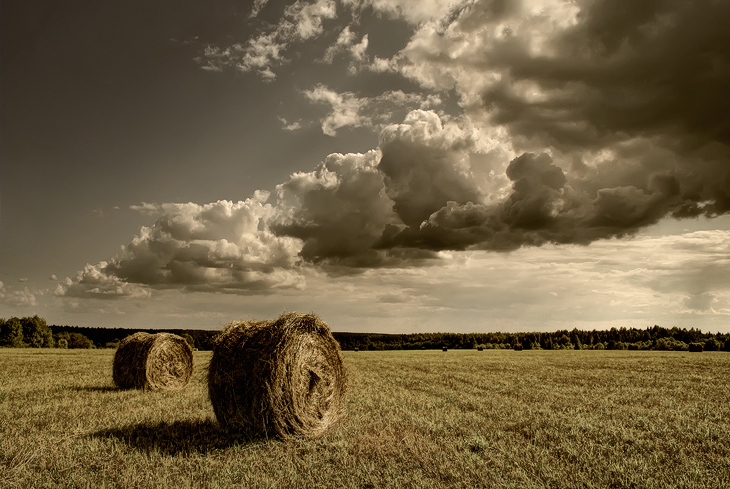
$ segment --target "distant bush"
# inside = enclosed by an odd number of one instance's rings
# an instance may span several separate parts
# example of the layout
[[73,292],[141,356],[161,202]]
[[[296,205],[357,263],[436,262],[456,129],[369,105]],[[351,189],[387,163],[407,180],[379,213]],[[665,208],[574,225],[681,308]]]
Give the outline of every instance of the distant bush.
[[654,349],[659,350],[682,351],[688,351],[689,347],[685,342],[669,337],[657,339]]
[[93,342],[81,333],[71,332],[73,333],[69,333],[68,343],[68,347],[74,349],[87,349],[96,348]]
[[703,351],[703,347],[702,343],[695,342],[688,344],[688,348],[689,352],[701,352]]

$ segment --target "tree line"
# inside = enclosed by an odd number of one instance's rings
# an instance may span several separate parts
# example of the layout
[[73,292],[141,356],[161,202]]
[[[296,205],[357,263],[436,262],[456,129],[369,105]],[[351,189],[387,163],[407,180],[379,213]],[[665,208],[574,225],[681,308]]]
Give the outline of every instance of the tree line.
[[[630,328],[612,328],[608,330],[559,330],[554,332],[482,333],[435,333],[389,334],[332,332],[343,350],[386,350],[441,349],[445,347],[451,349],[533,349],[554,350],[558,349],[661,350],[687,351],[693,348],[708,351],[730,351],[730,334],[710,334],[694,328],[666,328],[655,325],[644,329]],[[36,315],[31,317],[0,319],[0,347],[71,348],[116,348],[120,340],[137,331],[152,333],[169,332],[184,337],[192,347],[201,350],[211,350],[217,330],[99,328],[56,325],[48,325],[44,319]]]
[[718,334],[704,333],[698,329],[665,328],[656,325],[642,329],[621,327],[608,330],[560,330],[552,332],[482,333],[432,333],[398,334],[342,333],[333,333],[343,349],[376,350],[407,349],[472,349],[476,348],[493,349],[532,349],[555,350],[559,349],[660,350],[688,351],[691,345],[700,345],[704,351],[730,351],[730,334]]
[[[36,315],[32,317],[12,317],[8,319],[0,319],[0,347],[9,347],[22,348],[26,347],[43,348],[67,348],[72,349],[117,348],[121,339],[138,331],[157,333],[163,330],[147,329],[101,328],[55,325],[48,325],[46,320]],[[212,338],[219,332],[215,331],[207,331],[185,330],[164,330],[184,337],[192,347],[196,348],[196,340],[203,349],[212,349]]]

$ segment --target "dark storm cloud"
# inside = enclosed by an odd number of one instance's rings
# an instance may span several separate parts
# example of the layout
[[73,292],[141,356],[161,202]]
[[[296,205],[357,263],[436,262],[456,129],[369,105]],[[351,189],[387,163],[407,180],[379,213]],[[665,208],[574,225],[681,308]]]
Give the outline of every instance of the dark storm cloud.
[[454,83],[472,114],[507,130],[509,141],[517,151],[530,151],[512,160],[505,170],[512,190],[501,202],[488,204],[474,196],[462,202],[454,198],[415,226],[415,218],[390,244],[400,246],[409,244],[434,249],[466,248],[509,249],[548,242],[587,244],[598,239],[629,235],[665,217],[715,216],[730,211],[730,70],[730,3],[718,1],[687,2],[666,0],[642,2],[597,0],[572,3],[552,2],[541,10],[528,1],[510,10],[490,2],[478,2],[464,9],[440,31],[423,29],[404,52],[402,72],[426,86]]
[[[507,127],[520,146],[535,148],[552,148],[565,152],[580,154],[624,144],[650,143],[650,152],[633,156],[617,154],[615,163],[605,163],[626,171],[613,177],[626,187],[633,186],[648,193],[656,177],[650,170],[659,168],[669,178],[674,178],[681,199],[667,200],[664,213],[683,217],[702,214],[712,216],[730,211],[730,117],[730,31],[726,27],[730,21],[730,3],[719,1],[688,2],[671,0],[642,2],[602,1],[581,2],[576,25],[556,35],[550,44],[555,50],[545,54],[531,54],[522,39],[509,37],[491,46],[485,55],[502,72],[502,80],[484,90],[482,101],[493,122]],[[608,188],[599,195],[599,205],[625,197],[628,207],[641,206],[639,195],[626,189]],[[662,149],[668,158],[660,166],[650,159]],[[589,171],[585,179],[597,177],[606,170],[599,167],[593,175]],[[540,97],[529,97],[527,86],[540,91]],[[622,168],[621,158],[630,158],[630,167]],[[645,205],[656,205],[653,199],[643,198]]]
[[384,177],[386,194],[393,200],[393,209],[404,225],[417,227],[433,213],[451,201],[462,203],[480,201],[482,197],[467,163],[462,160],[468,153],[468,148],[458,147],[471,142],[460,140],[453,143],[444,142],[436,138],[432,140],[422,140],[412,128],[401,125],[396,129],[388,128],[381,135],[380,148],[383,154],[377,167]]
[[[730,108],[730,97],[726,88],[730,79],[730,32],[726,28],[730,15],[730,3],[710,0],[695,2],[664,0],[633,2],[626,0],[582,2],[577,24],[559,34],[552,42],[557,53],[536,55],[529,52],[521,39],[508,38],[494,46],[489,54],[489,61],[502,68],[505,79],[485,92],[484,101],[498,122],[508,125],[516,134],[543,138],[552,143],[569,146],[586,144],[597,137],[599,142],[633,135],[678,134],[684,139],[697,138],[697,142],[730,142],[730,121],[724,116]],[[541,102],[530,102],[512,89],[520,81],[534,82],[545,90],[554,90],[554,95]]]
[[395,220],[391,201],[384,192],[384,176],[377,170],[378,153],[374,151],[365,154],[331,155],[312,172],[293,174],[287,182],[277,186],[279,201],[279,213],[270,226],[275,233],[300,239],[303,243],[300,254],[307,261],[317,263],[334,260],[354,267],[368,267],[381,265],[386,258],[373,247],[387,224]]
[[381,132],[379,149],[366,154],[332,155],[313,172],[293,174],[289,181],[278,186],[278,216],[271,222],[271,228],[277,235],[300,238],[304,244],[300,254],[308,262],[357,268],[386,266],[421,265],[437,257],[433,252],[444,247],[432,245],[429,235],[420,232],[420,227],[432,214],[450,203],[465,204],[474,201],[481,202],[484,197],[475,177],[475,168],[481,154],[475,135],[468,127],[454,123],[444,125],[434,112],[418,110],[408,115],[402,124],[388,126]]

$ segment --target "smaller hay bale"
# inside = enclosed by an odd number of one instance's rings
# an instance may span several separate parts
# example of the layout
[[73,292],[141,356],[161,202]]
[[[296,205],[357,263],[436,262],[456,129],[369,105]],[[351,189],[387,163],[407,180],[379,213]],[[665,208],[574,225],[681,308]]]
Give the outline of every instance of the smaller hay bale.
[[192,349],[186,340],[177,335],[169,333],[162,333],[152,334],[144,332],[137,332],[121,340],[115,355],[113,365],[113,381],[120,389],[147,389],[156,391],[181,389],[188,384],[193,370],[193,356]]
[[448,349],[445,345],[444,347],[443,345],[442,350],[444,352],[448,351]]
[[355,352],[359,352],[359,348],[357,347],[355,347],[354,350]]
[[519,343],[515,344],[514,347],[513,347],[515,351],[522,351],[523,349],[523,345]]
[[230,323],[216,338],[208,373],[208,394],[217,419],[222,427],[243,433],[251,437],[304,438],[316,438],[345,416],[345,404],[346,374],[339,345],[331,334],[329,326],[314,314],[288,313],[273,321],[243,321]]
[[484,348],[482,346],[478,346],[477,349],[479,351],[483,351]]

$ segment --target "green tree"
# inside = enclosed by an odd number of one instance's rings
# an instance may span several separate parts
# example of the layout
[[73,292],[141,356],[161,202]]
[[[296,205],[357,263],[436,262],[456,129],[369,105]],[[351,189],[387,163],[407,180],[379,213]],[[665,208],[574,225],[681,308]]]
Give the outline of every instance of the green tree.
[[15,317],[11,317],[9,320],[0,322],[0,346],[13,347],[23,347],[23,331],[22,324],[19,318]]
[[181,336],[189,345],[193,350],[195,347],[194,339],[193,338],[190,334],[186,333],[183,333]]
[[68,348],[77,349],[89,349],[95,347],[93,342],[88,338],[82,334],[75,332],[71,332],[69,335],[68,344]]
[[37,315],[30,317],[25,317],[21,319],[24,341],[27,344],[32,347],[39,348],[43,347],[46,348],[52,347],[54,343],[52,332],[45,320]]
[[707,351],[719,351],[721,350],[723,346],[718,340],[713,337],[706,340],[704,344],[704,350]]

